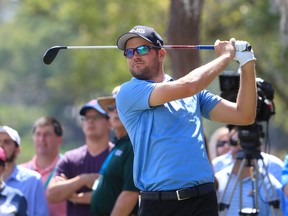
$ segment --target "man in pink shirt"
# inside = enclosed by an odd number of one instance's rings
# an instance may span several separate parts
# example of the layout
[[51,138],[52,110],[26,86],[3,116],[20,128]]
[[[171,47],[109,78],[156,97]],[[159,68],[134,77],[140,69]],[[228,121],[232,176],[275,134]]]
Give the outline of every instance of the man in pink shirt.
[[[41,176],[42,181],[45,188],[46,189],[49,182],[54,175],[55,169],[56,171],[56,166],[61,156],[59,149],[62,143],[62,138],[63,130],[61,124],[54,118],[45,116],[40,118],[34,123],[33,130],[33,137],[32,135],[34,146],[35,154],[31,160],[21,165],[29,169],[37,171]],[[48,205],[50,216],[66,216],[66,202],[56,203],[49,203],[48,201]]]

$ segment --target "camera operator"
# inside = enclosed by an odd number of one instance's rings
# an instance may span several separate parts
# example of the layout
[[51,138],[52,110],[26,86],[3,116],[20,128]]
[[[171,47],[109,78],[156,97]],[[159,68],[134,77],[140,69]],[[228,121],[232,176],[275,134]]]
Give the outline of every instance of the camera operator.
[[[238,134],[238,128],[236,127],[230,126],[230,128],[233,127],[233,129],[231,129],[230,135],[230,151],[225,154],[224,154],[213,159],[212,162],[213,168],[215,173],[235,163],[236,154],[240,149]],[[273,155],[265,153],[266,152],[260,152],[260,153],[263,159],[263,161],[269,173],[271,173],[280,183],[281,181],[281,174],[284,164],[284,162],[279,158]],[[262,169],[263,163],[259,161],[258,162],[259,169]],[[262,145],[259,145],[258,150],[260,151],[260,146]],[[232,137],[231,132],[232,134],[235,133]]]
[[[229,194],[234,193],[230,205],[229,209],[227,211],[227,215],[238,215],[239,211],[239,204],[241,200],[240,194],[240,190],[242,190],[242,207],[251,209],[255,208],[253,196],[258,195],[255,192],[255,188],[257,185],[259,198],[258,207],[261,216],[266,215],[272,215],[271,207],[268,203],[269,200],[265,193],[264,187],[266,187],[268,191],[270,197],[273,197],[272,193],[273,189],[277,192],[277,198],[279,201],[282,196],[281,187],[282,187],[281,183],[277,180],[271,172],[275,171],[271,167],[275,167],[278,169],[276,164],[272,164],[275,166],[271,166],[267,176],[267,174],[264,169],[259,167],[259,171],[263,176],[265,184],[264,186],[260,181],[256,181],[259,184],[252,186],[255,181],[255,176],[256,172],[255,168],[248,159],[242,170],[240,170],[241,161],[238,156],[239,153],[243,152],[243,148],[239,144],[238,127],[233,127],[230,132],[231,147],[231,151],[225,155],[219,157],[213,160],[214,162],[214,167],[221,170],[215,173],[215,177],[218,182],[218,191],[217,189],[218,200],[222,199],[223,203],[227,203]],[[233,192],[233,185],[234,185],[237,180],[237,173],[240,177],[240,181],[242,181],[242,189],[239,183]],[[281,215],[281,208],[277,208],[279,209],[275,209],[277,214],[275,215]],[[226,192],[228,193],[223,195],[225,187],[227,187]],[[229,184],[227,183],[230,175],[230,180]],[[222,164],[219,158],[223,159]],[[261,151],[261,155],[267,155],[262,153]],[[269,161],[269,154],[267,158]],[[269,178],[271,182],[270,185]]]

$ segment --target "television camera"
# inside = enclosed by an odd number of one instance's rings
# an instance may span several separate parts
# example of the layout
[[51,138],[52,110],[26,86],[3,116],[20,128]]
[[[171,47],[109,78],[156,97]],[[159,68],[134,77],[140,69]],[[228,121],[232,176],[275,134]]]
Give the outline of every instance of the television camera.
[[[236,127],[238,128],[238,138],[237,142],[234,142],[234,145],[240,144],[242,149],[236,153],[236,160],[242,160],[237,176],[240,176],[245,163],[245,165],[256,170],[256,180],[251,176],[252,182],[256,182],[256,186],[258,184],[258,178],[260,175],[258,160],[262,160],[262,168],[264,169],[268,179],[269,179],[268,172],[263,160],[260,149],[261,143],[260,138],[265,136],[262,126],[259,122],[266,122],[267,124],[271,116],[275,114],[275,108],[273,100],[274,96],[274,89],[270,83],[260,78],[256,78],[257,90],[257,106],[255,124],[243,126],[230,125],[231,128]],[[235,102],[237,97],[240,83],[240,76],[241,75],[229,72],[225,72],[219,76],[220,83],[221,97],[230,101]],[[239,215],[258,215],[259,211],[258,206],[258,201],[256,202],[258,195],[258,186],[254,187],[254,204],[253,208],[242,208],[242,200],[240,200],[240,205]],[[230,200],[228,200],[228,204],[223,202],[225,196],[225,192],[230,180],[230,177],[229,179],[219,204],[219,210],[225,212],[229,207],[234,191],[232,191],[232,195],[230,195]],[[280,201],[275,197],[272,199],[269,195],[266,188],[265,192],[270,201],[268,202],[271,207],[279,209]],[[265,185],[263,176],[260,179],[263,185]],[[240,180],[237,178],[234,188]],[[232,139],[231,144],[233,145]]]

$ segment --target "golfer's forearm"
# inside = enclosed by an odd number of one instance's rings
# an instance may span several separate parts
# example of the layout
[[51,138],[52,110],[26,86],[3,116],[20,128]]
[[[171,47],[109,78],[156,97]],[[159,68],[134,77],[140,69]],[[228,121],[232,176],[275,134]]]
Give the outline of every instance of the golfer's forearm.
[[237,106],[239,110],[242,114],[242,118],[245,119],[250,119],[251,124],[252,124],[256,116],[257,96],[256,79],[255,70],[255,66],[254,62],[251,61],[246,64],[242,67],[241,78],[240,86],[237,99]]

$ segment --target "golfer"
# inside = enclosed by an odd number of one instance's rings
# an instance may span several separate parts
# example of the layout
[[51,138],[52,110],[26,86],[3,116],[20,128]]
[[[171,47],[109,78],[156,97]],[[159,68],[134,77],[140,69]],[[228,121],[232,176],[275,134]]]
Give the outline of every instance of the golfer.
[[[133,78],[122,85],[116,97],[117,110],[121,120],[127,130],[133,146],[135,158],[134,163],[134,178],[135,184],[141,191],[140,195],[141,199],[139,215],[159,216],[182,215],[213,216],[218,214],[218,208],[214,182],[214,174],[205,149],[203,127],[201,118],[204,117],[210,120],[235,125],[248,125],[254,123],[256,112],[256,97],[255,58],[252,50],[246,51],[249,43],[245,41],[236,41],[232,39],[228,41],[216,40],[214,47],[217,58],[206,64],[193,70],[182,78],[175,80],[165,73],[163,69],[163,63],[166,56],[166,51],[163,47],[163,41],[161,37],[153,28],[145,26],[135,26],[128,32],[120,36],[117,42],[118,48],[124,51],[128,66]],[[228,101],[212,93],[205,89],[226,67],[234,59],[239,62],[241,68],[240,87],[236,103]]]

